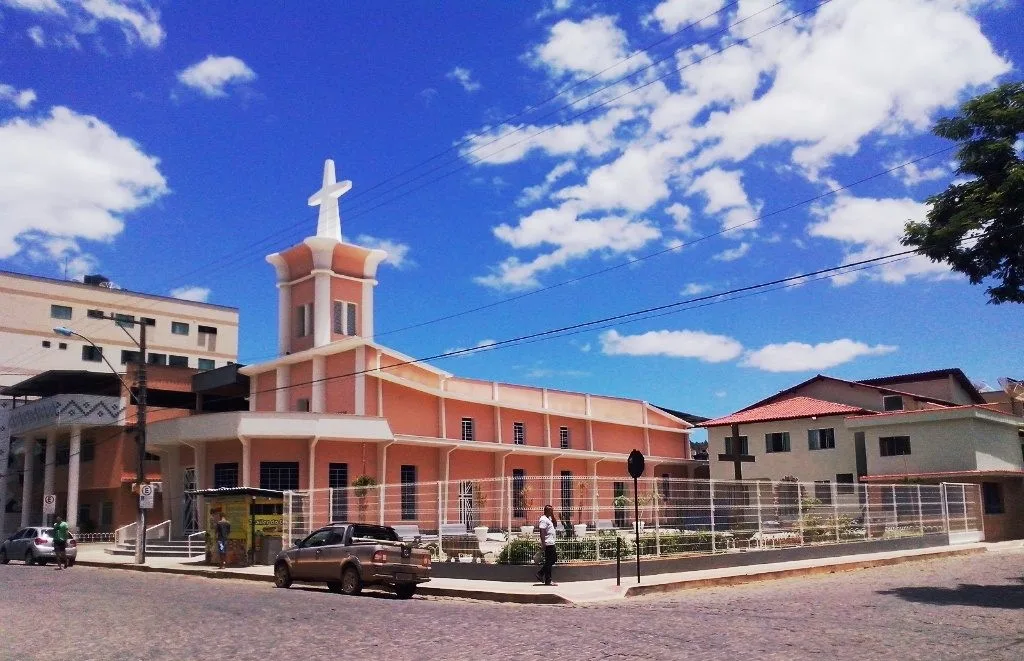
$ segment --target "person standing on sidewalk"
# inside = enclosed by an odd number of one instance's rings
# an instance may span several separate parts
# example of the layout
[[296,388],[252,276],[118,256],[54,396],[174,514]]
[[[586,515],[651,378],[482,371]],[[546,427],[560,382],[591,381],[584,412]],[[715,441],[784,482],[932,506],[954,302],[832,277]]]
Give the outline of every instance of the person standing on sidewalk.
[[557,561],[556,542],[556,532],[557,522],[552,505],[545,505],[543,514],[538,521],[538,532],[542,542],[544,560],[542,568],[537,574],[538,581],[548,586],[555,585],[552,581],[552,568]]
[[220,567],[221,569],[225,568],[226,564],[227,546],[231,528],[230,524],[223,512],[221,512],[215,525],[215,531]]
[[66,569],[68,565],[67,554],[67,543],[70,537],[70,530],[68,524],[57,514],[53,528],[53,543],[57,566],[57,570],[61,570]]

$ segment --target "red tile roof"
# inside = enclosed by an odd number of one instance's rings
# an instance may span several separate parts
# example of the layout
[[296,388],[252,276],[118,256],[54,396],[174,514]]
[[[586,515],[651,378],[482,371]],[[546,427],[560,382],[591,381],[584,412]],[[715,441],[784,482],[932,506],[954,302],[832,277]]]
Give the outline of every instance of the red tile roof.
[[724,426],[734,424],[762,422],[802,418],[814,416],[839,415],[870,413],[870,411],[859,407],[836,403],[813,398],[800,396],[740,411],[731,415],[711,420],[697,426],[704,427]]
[[[124,483],[131,482],[133,483],[137,481],[137,472],[123,472],[121,476],[121,482]],[[144,476],[146,481],[161,481],[162,478],[160,472],[147,472]]]

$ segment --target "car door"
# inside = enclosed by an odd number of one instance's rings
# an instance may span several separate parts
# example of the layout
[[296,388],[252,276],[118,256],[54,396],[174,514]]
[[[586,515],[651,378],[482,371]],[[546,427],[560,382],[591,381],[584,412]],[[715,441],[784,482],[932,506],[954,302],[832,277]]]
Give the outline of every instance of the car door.
[[30,528],[23,528],[16,536],[12,543],[12,552],[8,553],[10,558],[22,559],[29,547],[29,540],[34,539],[34,530]]
[[332,530],[316,558],[317,568],[316,573],[319,579],[326,581],[339,580],[341,575],[340,566],[348,554],[348,549],[344,542],[344,534],[345,528],[337,528]]
[[313,581],[318,580],[318,565],[322,552],[322,548],[331,534],[332,529],[328,528],[315,531],[302,541],[296,552],[292,572],[293,579],[301,581]]
[[7,539],[5,544],[6,548],[7,557],[13,559],[21,559],[23,556],[23,551],[19,551],[21,537],[25,534],[25,529],[20,529],[9,537]]

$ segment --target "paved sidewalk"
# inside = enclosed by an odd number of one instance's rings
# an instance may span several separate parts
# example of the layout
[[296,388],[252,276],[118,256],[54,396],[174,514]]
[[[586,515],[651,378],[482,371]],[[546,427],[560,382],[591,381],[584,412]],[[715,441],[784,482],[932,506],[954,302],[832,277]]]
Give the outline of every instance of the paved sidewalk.
[[[436,578],[418,588],[419,594],[505,602],[540,604],[581,604],[705,587],[732,585],[758,581],[886,566],[905,562],[943,558],[1024,547],[1024,541],[998,543],[981,543],[856,555],[644,576],[638,586],[635,575],[624,571],[621,586],[616,586],[614,579],[570,582],[550,587],[532,585],[528,583]],[[116,556],[105,553],[106,544],[84,544],[79,547],[77,563],[86,566],[271,582],[274,570],[269,566],[220,569],[204,564],[201,559],[164,558],[150,557],[144,566],[135,565],[132,556]]]

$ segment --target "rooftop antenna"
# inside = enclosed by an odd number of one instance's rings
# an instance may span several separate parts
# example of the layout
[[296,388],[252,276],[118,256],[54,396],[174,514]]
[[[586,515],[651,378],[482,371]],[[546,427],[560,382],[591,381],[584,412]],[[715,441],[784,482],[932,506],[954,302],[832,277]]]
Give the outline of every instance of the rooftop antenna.
[[1010,398],[1011,413],[1016,414],[1016,407],[1015,402],[1024,402],[1024,381],[1017,380],[1009,377],[998,377],[998,383]]

